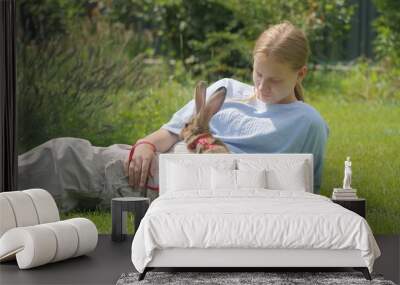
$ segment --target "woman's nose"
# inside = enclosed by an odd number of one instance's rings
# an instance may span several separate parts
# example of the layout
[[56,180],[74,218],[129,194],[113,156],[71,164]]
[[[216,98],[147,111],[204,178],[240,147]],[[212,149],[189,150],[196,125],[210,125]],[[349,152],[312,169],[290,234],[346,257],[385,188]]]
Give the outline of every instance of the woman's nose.
[[264,81],[262,81],[260,82],[258,87],[260,91],[270,91],[270,86]]

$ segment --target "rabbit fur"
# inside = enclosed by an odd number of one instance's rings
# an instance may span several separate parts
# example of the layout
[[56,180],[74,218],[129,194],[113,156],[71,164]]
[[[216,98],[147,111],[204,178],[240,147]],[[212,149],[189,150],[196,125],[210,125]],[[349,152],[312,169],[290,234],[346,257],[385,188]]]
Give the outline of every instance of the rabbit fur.
[[219,111],[223,104],[226,97],[226,93],[227,91],[225,87],[218,88],[210,97],[206,104],[206,84],[203,80],[197,83],[194,94],[195,106],[195,112],[180,132],[180,139],[183,139],[186,144],[189,151],[195,153],[230,153],[228,148],[220,139],[214,138],[209,129],[209,123],[213,115]]

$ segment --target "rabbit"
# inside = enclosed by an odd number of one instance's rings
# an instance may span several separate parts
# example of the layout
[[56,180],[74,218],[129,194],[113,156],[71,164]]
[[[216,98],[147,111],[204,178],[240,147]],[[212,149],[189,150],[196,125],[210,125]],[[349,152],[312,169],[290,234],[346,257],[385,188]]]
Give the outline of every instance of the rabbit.
[[199,81],[196,86],[194,97],[195,101],[196,111],[182,129],[179,135],[181,140],[183,138],[189,152],[198,153],[230,153],[228,147],[219,139],[213,137],[209,129],[209,122],[214,114],[218,112],[223,105],[226,95],[226,87],[219,87],[210,97],[206,105],[206,83],[203,81]]

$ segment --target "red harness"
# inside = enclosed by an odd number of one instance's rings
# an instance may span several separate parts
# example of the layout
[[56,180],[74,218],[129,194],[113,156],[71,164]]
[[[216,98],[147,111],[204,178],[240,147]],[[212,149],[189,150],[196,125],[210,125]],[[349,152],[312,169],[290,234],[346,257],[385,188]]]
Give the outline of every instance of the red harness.
[[196,149],[196,145],[198,144],[203,145],[203,146],[206,150],[211,149],[217,146],[217,145],[210,143],[207,140],[208,137],[210,137],[210,134],[206,133],[197,137],[192,143],[188,145],[189,149]]

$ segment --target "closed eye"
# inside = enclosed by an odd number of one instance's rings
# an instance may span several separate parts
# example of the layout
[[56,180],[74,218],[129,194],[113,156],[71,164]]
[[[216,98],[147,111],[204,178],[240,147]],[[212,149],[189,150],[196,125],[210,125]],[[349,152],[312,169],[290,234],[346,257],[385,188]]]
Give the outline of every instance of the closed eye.
[[274,83],[278,83],[282,81],[277,79],[276,79],[272,79],[271,82]]

